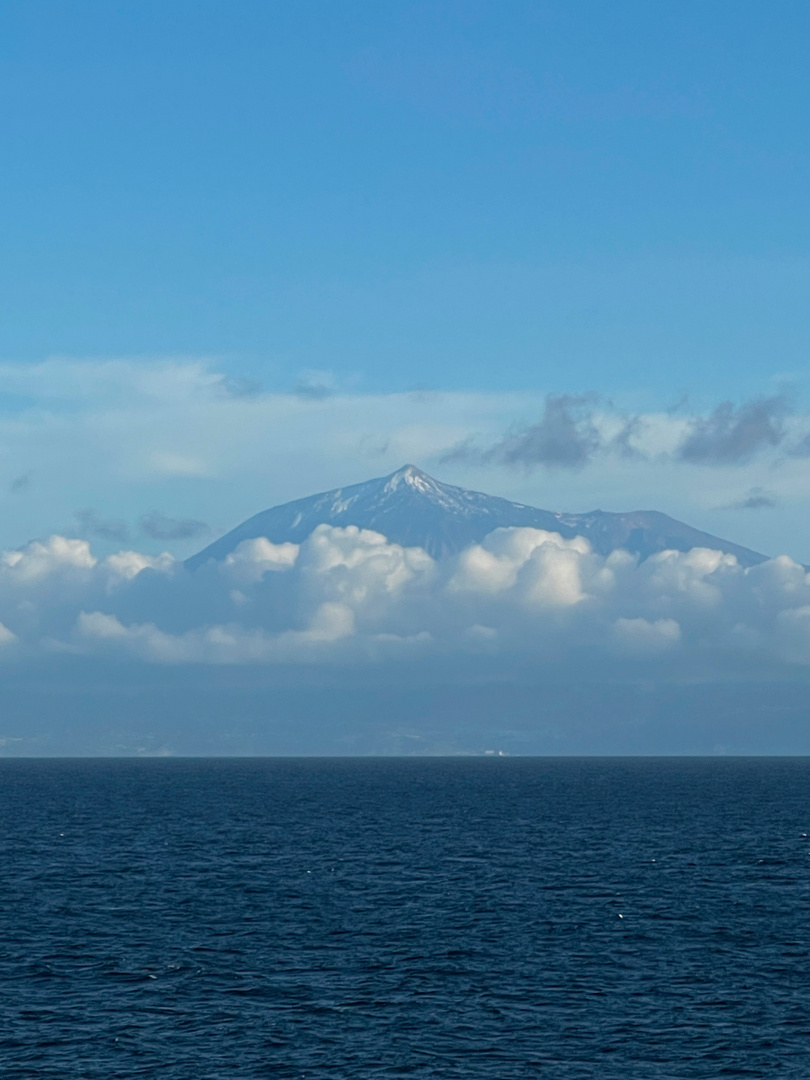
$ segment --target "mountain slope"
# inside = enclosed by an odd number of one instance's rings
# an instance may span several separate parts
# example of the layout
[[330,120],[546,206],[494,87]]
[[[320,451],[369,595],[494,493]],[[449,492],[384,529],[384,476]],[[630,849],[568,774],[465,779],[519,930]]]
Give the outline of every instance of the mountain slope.
[[558,533],[565,537],[584,536],[602,555],[621,547],[645,557],[665,549],[687,551],[694,547],[709,547],[735,555],[745,567],[766,560],[766,556],[702,532],[655,511],[641,511],[622,514],[597,511],[585,514],[560,514],[438,482],[411,464],[388,476],[287,503],[255,515],[186,561],[186,566],[193,570],[209,560],[222,560],[244,540],[264,537],[275,543],[289,542],[302,543],[320,523],[341,527],[353,525],[382,533],[393,542],[406,546],[420,546],[435,558],[444,558],[483,538],[498,527],[528,526]]

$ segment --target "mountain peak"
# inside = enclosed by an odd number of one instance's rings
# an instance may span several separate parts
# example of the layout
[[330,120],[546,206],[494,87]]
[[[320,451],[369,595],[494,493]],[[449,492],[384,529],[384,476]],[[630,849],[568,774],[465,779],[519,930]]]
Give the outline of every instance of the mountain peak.
[[605,555],[621,547],[643,557],[668,549],[687,551],[694,547],[708,547],[734,554],[745,567],[764,560],[765,556],[697,530],[657,512],[561,514],[439,482],[410,463],[390,475],[305,498],[263,511],[245,522],[185,562],[191,570],[211,559],[224,559],[243,541],[263,536],[274,543],[302,543],[320,524],[373,530],[406,547],[423,547],[434,559],[453,555],[499,528],[529,527],[559,534],[565,538],[583,535],[597,552]]
[[407,464],[386,478],[384,488],[385,492],[393,492],[404,485],[422,493],[438,490],[438,482],[414,465]]

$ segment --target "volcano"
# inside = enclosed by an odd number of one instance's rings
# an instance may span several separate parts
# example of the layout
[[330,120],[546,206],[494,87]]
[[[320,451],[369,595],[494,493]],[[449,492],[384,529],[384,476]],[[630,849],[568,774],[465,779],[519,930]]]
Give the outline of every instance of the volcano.
[[245,540],[263,537],[274,543],[302,543],[320,524],[342,527],[351,525],[381,533],[392,542],[409,547],[421,547],[436,559],[446,558],[479,541],[496,528],[529,527],[554,532],[568,539],[578,536],[586,538],[596,552],[604,555],[621,548],[645,558],[664,550],[686,551],[702,546],[734,555],[742,566],[750,566],[766,560],[766,556],[694,528],[655,510],[614,513],[597,510],[582,514],[557,513],[440,482],[413,465],[407,465],[390,475],[286,503],[256,514],[186,561],[186,566],[193,570],[210,560],[223,560]]

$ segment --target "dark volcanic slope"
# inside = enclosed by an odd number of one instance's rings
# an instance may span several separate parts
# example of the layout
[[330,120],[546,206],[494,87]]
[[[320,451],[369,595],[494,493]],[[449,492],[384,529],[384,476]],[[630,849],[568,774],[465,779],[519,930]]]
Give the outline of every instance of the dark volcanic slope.
[[612,513],[599,510],[579,515],[560,514],[561,520],[571,525],[577,534],[586,537],[594,549],[604,555],[621,548],[646,557],[659,551],[668,550],[687,551],[697,547],[710,548],[734,555],[742,566],[750,566],[765,561],[768,557],[744,547],[694,528],[658,511],[635,511],[624,513]]
[[582,515],[560,514],[438,482],[414,466],[407,466],[389,476],[301,499],[261,512],[187,560],[186,566],[192,570],[209,560],[222,560],[244,540],[264,537],[275,543],[289,542],[302,543],[320,523],[344,527],[350,525],[373,530],[404,546],[420,546],[436,559],[454,554],[500,527],[526,526],[556,532],[567,538],[581,534],[603,555],[621,547],[645,557],[665,549],[686,551],[699,545],[734,554],[743,565],[754,565],[767,557],[700,531],[653,510],[619,514],[596,511]]

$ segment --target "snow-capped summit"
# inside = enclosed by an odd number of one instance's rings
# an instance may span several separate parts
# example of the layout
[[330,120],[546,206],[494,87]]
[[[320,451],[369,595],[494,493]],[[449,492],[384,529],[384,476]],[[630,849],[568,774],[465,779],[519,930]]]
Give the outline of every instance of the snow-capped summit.
[[432,489],[438,490],[438,485],[434,480],[415,466],[408,464],[387,478],[386,491],[393,491],[403,484],[424,492],[428,492]]
[[264,537],[274,543],[304,541],[319,524],[345,527],[349,524],[381,533],[394,543],[422,547],[435,558],[443,558],[479,541],[496,528],[526,526],[558,533],[565,537],[584,536],[602,555],[623,547],[644,557],[665,549],[687,551],[694,547],[709,547],[733,554],[746,566],[765,560],[765,556],[702,532],[653,510],[618,514],[598,510],[585,514],[560,514],[440,482],[413,465],[406,465],[388,476],[283,504],[255,515],[185,562],[191,570],[210,560],[222,560],[244,540]]

